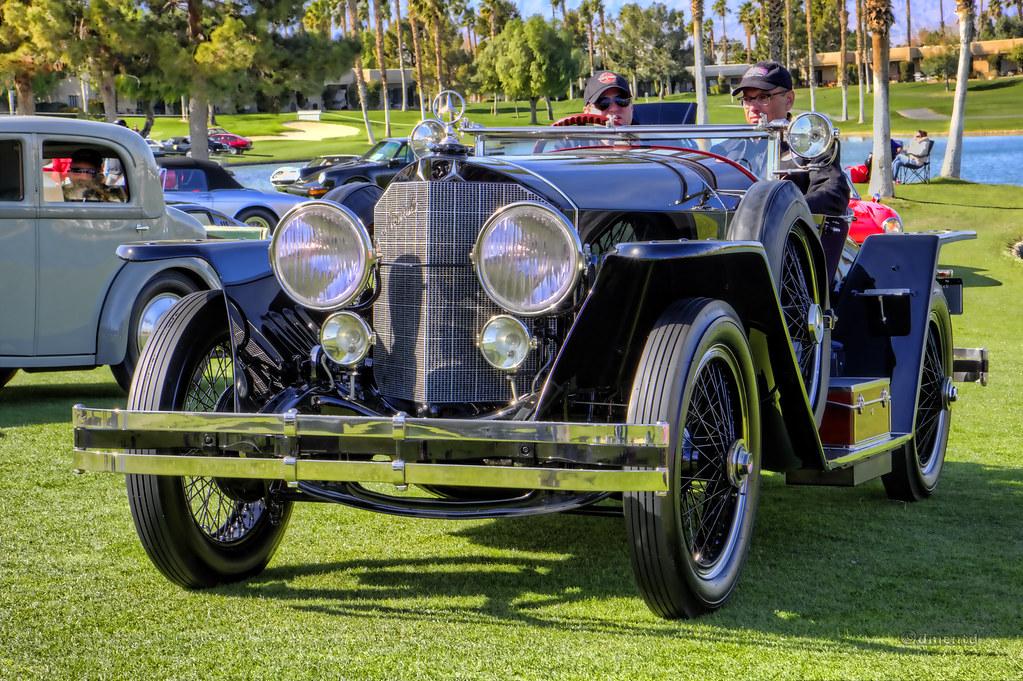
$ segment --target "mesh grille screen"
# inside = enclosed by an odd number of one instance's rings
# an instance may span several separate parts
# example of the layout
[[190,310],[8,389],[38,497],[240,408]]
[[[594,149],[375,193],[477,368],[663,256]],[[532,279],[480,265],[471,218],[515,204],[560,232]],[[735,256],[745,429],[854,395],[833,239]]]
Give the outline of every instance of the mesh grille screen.
[[[372,365],[376,382],[383,395],[425,404],[505,401],[512,397],[506,375],[490,367],[474,344],[485,320],[503,312],[484,294],[468,257],[484,222],[497,208],[518,201],[543,199],[518,185],[509,183],[437,182],[402,182],[391,184],[377,204],[374,219],[374,237],[380,254],[381,292],[373,308],[374,326],[377,336]],[[515,378],[519,393],[527,391],[538,366],[538,353],[533,351]]]

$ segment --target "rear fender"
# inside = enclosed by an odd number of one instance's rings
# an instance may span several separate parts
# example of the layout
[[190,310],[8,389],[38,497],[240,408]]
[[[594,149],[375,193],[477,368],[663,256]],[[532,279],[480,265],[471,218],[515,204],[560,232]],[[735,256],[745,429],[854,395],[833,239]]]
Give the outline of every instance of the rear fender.
[[662,312],[677,299],[703,296],[728,302],[743,320],[755,362],[762,405],[764,467],[775,471],[795,467],[823,467],[823,452],[798,369],[762,245],[757,242],[688,241],[663,241],[621,244],[607,256],[556,359],[538,402],[536,419],[558,418],[564,395],[593,388],[617,388],[618,395],[627,395],[647,336]]

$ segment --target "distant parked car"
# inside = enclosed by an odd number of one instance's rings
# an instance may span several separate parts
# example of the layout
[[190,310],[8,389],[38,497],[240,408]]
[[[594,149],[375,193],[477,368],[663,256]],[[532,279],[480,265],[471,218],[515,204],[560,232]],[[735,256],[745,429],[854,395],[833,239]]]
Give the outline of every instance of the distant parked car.
[[[187,155],[191,150],[191,145],[190,138],[178,136],[163,141],[162,145],[165,154]],[[209,138],[208,141],[208,149],[210,153],[229,153],[230,147],[225,143]]]
[[299,168],[287,166],[276,169],[271,176],[270,181],[278,190],[285,191],[284,185],[290,185],[297,181],[304,180],[322,171],[331,166],[360,158],[356,155],[337,154],[320,156],[311,160],[306,166]]
[[[180,254],[161,262],[130,262],[117,256],[128,242],[205,239],[204,230],[191,218],[166,206],[159,182],[159,170],[143,138],[125,127],[82,120],[3,116],[0,125],[0,248],[0,387],[20,369],[39,371],[110,365],[119,384],[127,390],[142,347],[164,313],[179,299],[195,291],[221,287],[218,279],[203,261]],[[118,166],[119,201],[105,199],[66,200],[63,187],[76,163],[70,157],[83,150],[93,151],[106,168]]]
[[225,169],[215,162],[179,157],[163,157],[156,160],[161,167],[164,193],[168,200],[195,203],[215,209],[248,225],[272,231],[281,216],[302,199],[275,192],[264,192],[244,187]]
[[245,137],[231,133],[223,132],[210,132],[209,139],[227,146],[230,153],[241,154],[245,151],[251,150],[253,146],[253,142],[249,139]]
[[415,159],[405,138],[388,138],[379,142],[362,156],[337,164],[304,179],[278,188],[291,194],[309,198],[320,198],[334,187],[353,182],[374,182],[381,187],[386,187],[394,176]]
[[215,209],[196,203],[169,201],[168,206],[186,213],[196,219],[206,230],[207,238],[230,239],[262,239],[267,237],[267,230],[250,226]]

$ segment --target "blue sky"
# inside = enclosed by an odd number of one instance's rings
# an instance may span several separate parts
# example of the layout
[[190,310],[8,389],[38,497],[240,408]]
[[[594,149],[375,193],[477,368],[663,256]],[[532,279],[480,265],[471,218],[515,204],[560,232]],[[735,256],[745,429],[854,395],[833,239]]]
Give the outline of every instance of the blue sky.
[[[940,9],[939,2],[943,4],[946,25],[956,26],[955,0],[910,0],[914,33],[920,28],[936,28],[939,24]],[[896,20],[892,28],[893,44],[905,44],[905,0],[893,0],[893,10]],[[525,17],[539,13],[549,17],[551,13],[550,2],[538,0],[517,0],[519,10]],[[736,20],[737,9],[743,0],[728,0],[728,5],[731,10],[727,27],[729,37],[739,40],[744,40],[744,35]],[[691,5],[689,0],[660,0],[669,6],[681,8],[688,17]],[[617,14],[618,9],[629,0],[605,0],[605,5],[612,14]],[[855,5],[853,0],[847,0],[851,22],[855,14]],[[568,7],[572,9],[579,6],[582,0],[568,0]],[[643,6],[649,5],[654,0],[632,0]],[[709,8],[713,0],[705,0],[705,8]],[[794,4],[805,0],[793,0]]]

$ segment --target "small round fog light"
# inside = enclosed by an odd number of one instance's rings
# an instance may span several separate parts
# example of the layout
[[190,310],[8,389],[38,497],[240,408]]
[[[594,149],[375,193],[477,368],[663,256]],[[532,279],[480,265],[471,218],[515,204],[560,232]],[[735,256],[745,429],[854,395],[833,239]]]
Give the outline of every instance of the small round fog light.
[[347,367],[355,366],[364,359],[375,341],[375,336],[366,322],[359,316],[351,312],[343,311],[331,315],[325,320],[320,332],[320,343],[327,356],[337,364]]
[[495,368],[506,371],[516,370],[525,360],[530,349],[535,348],[535,342],[525,325],[517,319],[508,315],[497,315],[486,322],[479,337],[478,345],[486,361]]

